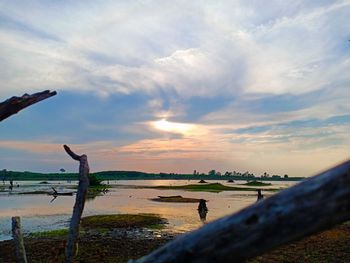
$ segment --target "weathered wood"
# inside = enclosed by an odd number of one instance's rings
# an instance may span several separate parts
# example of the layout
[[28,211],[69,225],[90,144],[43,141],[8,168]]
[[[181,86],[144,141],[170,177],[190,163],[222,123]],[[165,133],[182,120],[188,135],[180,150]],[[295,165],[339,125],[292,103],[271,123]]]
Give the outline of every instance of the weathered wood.
[[12,217],[12,234],[16,250],[16,262],[21,263],[27,263],[26,253],[24,243],[22,234],[21,227],[20,217]]
[[136,261],[137,263],[186,262],[243,262],[258,255],[262,254],[276,247],[326,229],[350,219],[350,160],[293,187],[287,189],[271,197],[256,203],[249,207],[242,210],[237,213],[212,222],[197,230],[180,237],[148,255]]
[[8,99],[1,103],[0,104],[0,122],[14,114],[18,113],[21,110],[31,105],[48,98],[53,96],[57,94],[55,91],[52,92],[48,90],[45,91],[37,93],[31,95],[25,94],[21,97],[17,97],[15,96]]
[[57,195],[58,193],[54,187],[51,187],[51,188],[53,191],[53,195]]
[[65,253],[65,262],[69,263],[73,262],[75,255],[77,251],[77,242],[79,234],[79,229],[81,218],[83,211],[85,203],[89,181],[88,174],[89,176],[89,167],[87,157],[85,154],[80,156],[74,153],[68,146],[64,145],[64,148],[68,155],[74,159],[80,162],[79,169],[79,184],[72,216],[70,223],[69,233]]
[[49,193],[49,195],[56,196],[56,197],[59,196],[71,196],[75,193],[73,192],[57,192],[57,190],[53,187],[50,188],[53,190],[53,193]]

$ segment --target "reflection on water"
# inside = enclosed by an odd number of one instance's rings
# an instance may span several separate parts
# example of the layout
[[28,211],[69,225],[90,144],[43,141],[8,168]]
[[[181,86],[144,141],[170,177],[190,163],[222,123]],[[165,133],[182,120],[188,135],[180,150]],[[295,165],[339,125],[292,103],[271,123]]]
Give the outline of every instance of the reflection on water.
[[[158,214],[167,219],[169,223],[167,227],[168,230],[179,233],[186,232],[200,227],[204,221],[209,222],[223,216],[228,215],[256,202],[256,192],[239,192],[229,191],[217,193],[203,192],[193,192],[178,190],[140,189],[116,189],[112,188],[104,195],[98,196],[86,203],[83,216],[98,214],[127,213],[153,213]],[[18,195],[3,193],[0,196],[0,240],[10,238],[11,220],[11,216],[22,216],[23,232],[43,231],[67,227],[67,223],[72,212],[75,196],[59,196],[52,201],[53,197],[48,195]],[[184,197],[195,198],[207,200],[207,211],[199,213],[198,207],[198,203],[176,203],[154,202],[149,199],[162,195],[181,195]],[[179,185],[187,183],[196,183],[196,181],[178,180],[145,180],[143,181],[117,181],[118,184],[131,185]],[[15,191],[23,191],[24,186],[26,191],[49,189],[53,185],[40,185],[27,182],[20,182],[21,187],[12,189]],[[63,191],[67,189],[67,184],[63,182],[55,182],[56,186]],[[110,181],[111,185],[116,181]],[[75,181],[72,185],[76,185]],[[272,186],[276,187],[276,183]]]

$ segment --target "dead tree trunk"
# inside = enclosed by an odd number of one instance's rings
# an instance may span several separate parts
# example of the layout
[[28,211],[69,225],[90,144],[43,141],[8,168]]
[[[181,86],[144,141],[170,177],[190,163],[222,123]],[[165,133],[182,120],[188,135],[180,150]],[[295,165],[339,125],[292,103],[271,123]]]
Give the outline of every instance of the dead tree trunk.
[[195,231],[180,237],[148,255],[136,261],[137,263],[186,262],[242,262],[266,252],[276,247],[326,229],[350,219],[350,160],[293,187],[287,189],[271,197],[261,201],[237,213],[212,222]]
[[15,97],[17,96],[12,97],[1,103],[0,104],[0,122],[14,114],[18,113],[21,110],[31,105],[48,98],[53,96],[57,94],[55,91],[51,92],[49,90],[37,93],[31,95],[25,94],[21,97]]
[[24,243],[22,234],[21,227],[20,217],[12,217],[12,234],[15,245],[16,251],[16,262],[21,263],[27,263],[27,261]]
[[85,154],[80,156],[74,153],[68,146],[64,145],[64,148],[68,155],[74,159],[80,162],[79,171],[79,184],[72,216],[70,223],[70,227],[69,232],[67,244],[65,252],[65,263],[72,263],[75,255],[77,251],[77,241],[79,234],[79,228],[82,214],[84,208],[87,191],[89,184],[89,177],[88,179],[89,171],[89,167],[87,157]]

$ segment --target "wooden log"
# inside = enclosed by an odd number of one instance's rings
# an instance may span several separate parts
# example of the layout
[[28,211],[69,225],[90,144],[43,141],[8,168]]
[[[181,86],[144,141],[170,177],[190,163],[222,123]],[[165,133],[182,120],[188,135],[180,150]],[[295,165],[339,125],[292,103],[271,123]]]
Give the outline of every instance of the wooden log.
[[31,105],[48,98],[53,96],[57,94],[55,91],[52,92],[48,90],[45,91],[37,93],[31,95],[25,94],[21,97],[17,97],[15,96],[8,99],[1,103],[0,104],[0,122],[14,114],[18,113],[21,110]]
[[243,262],[249,259],[262,254],[276,247],[326,229],[350,219],[350,160],[331,169],[283,191],[271,197],[256,203],[249,207],[242,210],[237,213],[212,222],[197,230],[180,237],[148,255],[136,261],[137,263],[186,262]]
[[58,193],[54,187],[51,187],[51,188],[54,192],[53,191],[53,195],[57,195]]
[[57,196],[55,197],[60,196],[71,196],[75,193],[73,192],[57,192],[57,190],[53,187],[50,188],[53,190],[53,193],[48,195]]
[[89,184],[89,177],[88,179],[89,171],[89,167],[87,157],[85,154],[80,156],[74,153],[68,146],[64,145],[64,148],[68,155],[75,160],[79,161],[80,165],[79,166],[79,180],[78,191],[77,191],[75,204],[73,210],[72,218],[71,218],[69,231],[67,243],[65,251],[65,263],[72,263],[76,254],[77,250],[77,239],[78,241],[80,223],[85,203],[88,188]]
[[12,217],[12,234],[16,250],[16,262],[21,263],[27,263],[26,253],[23,239],[21,227],[20,217]]

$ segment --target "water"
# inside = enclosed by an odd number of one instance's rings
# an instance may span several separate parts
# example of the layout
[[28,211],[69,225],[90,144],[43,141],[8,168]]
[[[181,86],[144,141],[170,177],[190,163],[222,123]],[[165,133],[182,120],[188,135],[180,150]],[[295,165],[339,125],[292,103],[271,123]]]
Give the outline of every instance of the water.
[[[202,192],[194,192],[179,190],[137,189],[111,188],[107,194],[102,196],[98,196],[94,199],[90,200],[86,203],[83,216],[99,214],[132,213],[155,213],[167,219],[169,223],[166,227],[167,230],[172,232],[181,233],[196,229],[204,224],[199,217],[197,209],[198,203],[174,203],[156,202],[149,200],[160,195],[164,196],[171,195],[181,195],[185,197],[200,198],[208,200],[207,204],[209,211],[207,215],[207,222],[238,211],[256,201],[256,192],[240,191],[241,192],[230,191],[226,191],[218,193]],[[0,195],[0,240],[11,239],[11,216],[21,216],[23,232],[27,233],[57,229],[68,227],[68,222],[72,212],[72,208],[75,200],[75,196],[59,196],[52,202],[52,196],[46,195],[24,195],[12,194],[3,191]],[[128,185],[146,185],[150,186],[165,185],[180,185],[197,183],[199,181],[179,180],[124,180],[122,181],[110,181],[109,184]],[[40,190],[50,191],[52,184],[48,185],[42,185],[37,182],[30,182],[18,182],[20,186],[13,189],[14,192],[24,192]],[[60,191],[73,191],[66,188],[77,184],[77,182],[73,182],[69,184],[65,182],[54,182],[54,187]],[[272,188],[288,187],[296,183],[294,182],[273,182]],[[235,183],[226,183],[223,181],[219,183],[232,186],[236,186],[243,181],[238,181]],[[266,192],[265,195],[272,195],[272,192]]]

